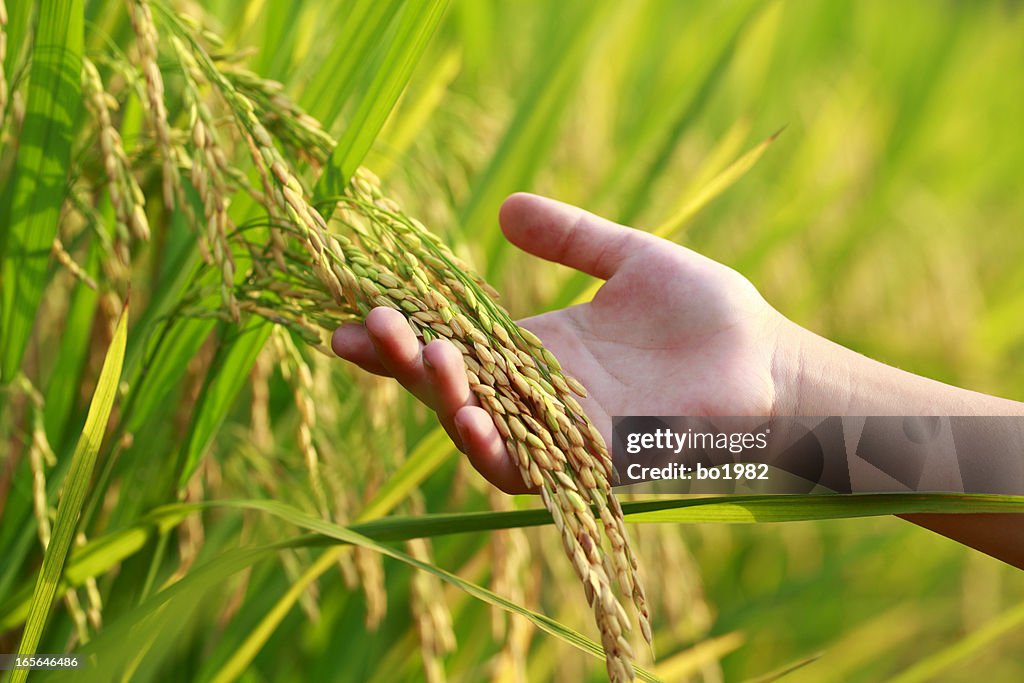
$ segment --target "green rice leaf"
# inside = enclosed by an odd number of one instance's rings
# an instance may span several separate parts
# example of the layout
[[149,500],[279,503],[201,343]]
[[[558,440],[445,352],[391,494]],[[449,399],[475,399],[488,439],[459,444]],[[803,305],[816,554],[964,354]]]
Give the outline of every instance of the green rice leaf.
[[409,0],[398,19],[398,27],[381,64],[333,152],[330,160],[316,187],[314,194],[317,199],[339,195],[365,156],[401,94],[440,20],[447,4],[447,0]]
[[[275,501],[247,501],[235,503],[230,503],[226,506],[265,512],[304,529],[353,545],[372,550],[434,575],[443,581],[486,603],[527,619],[540,629],[600,659],[604,659],[603,649],[595,642],[553,619],[512,602],[480,586],[436,566],[419,560],[352,530],[332,523]],[[215,680],[232,680],[231,675],[240,674],[245,668],[237,668],[243,662],[236,662],[236,668],[222,670]],[[648,681],[661,680],[637,666],[635,670],[641,679]],[[325,563],[325,570],[333,561]]]
[[[127,302],[107,353],[93,397],[82,434],[75,450],[57,509],[56,518],[51,538],[43,557],[43,562],[37,578],[24,632],[18,652],[22,656],[33,655],[43,632],[76,528],[83,503],[119,384],[127,337]],[[13,674],[12,683],[21,683],[27,676],[29,670],[19,669]]]
[[237,338],[233,338],[219,349],[212,365],[213,370],[208,376],[194,410],[183,457],[183,464],[179,479],[179,488],[184,487],[198,465],[200,460],[226,416],[239,392],[248,379],[249,372],[273,329],[272,325],[261,318],[253,317],[246,322]]
[[[894,494],[725,496],[702,498],[669,498],[623,502],[622,507],[626,520],[633,523],[713,523],[738,524],[792,522],[854,518],[919,513],[966,514],[996,512],[1024,513],[1024,496],[976,494]],[[448,513],[368,519],[370,513],[384,515],[403,499],[395,490],[410,491],[432,470],[426,466],[440,456],[434,452],[430,436],[394,478],[403,480],[400,485],[383,487],[363,513],[361,521],[346,527],[354,532],[379,542],[393,542],[465,533],[542,526],[553,523],[550,514],[542,508],[499,512]],[[141,549],[154,530],[166,531],[181,522],[187,515],[200,509],[245,508],[261,502],[238,500],[165,505],[152,511],[130,527],[92,540],[73,554],[65,574],[70,586],[80,585],[87,578],[98,576]],[[28,592],[24,587],[0,607],[0,629],[12,628],[24,619]]]
[[[498,274],[507,246],[499,230],[486,227],[495,225],[499,204],[512,191],[525,189],[546,158],[558,133],[558,124],[581,82],[580,76],[586,65],[590,50],[601,29],[610,23],[612,3],[600,3],[586,7],[586,15],[564,22],[573,28],[569,37],[562,35],[557,49],[549,49],[535,70],[532,78],[519,99],[517,109],[488,165],[472,188],[470,195],[461,212],[459,222],[469,235],[486,235],[484,248],[488,258],[486,275],[489,280]],[[616,15],[631,10],[627,4],[618,8]]]
[[754,167],[772,142],[781,134],[782,130],[779,130],[741,156],[715,176],[681,204],[668,219],[651,232],[657,236],[669,239],[677,232],[703,208],[737,182]]
[[[722,496],[706,498],[671,498],[624,502],[622,506],[626,520],[635,523],[715,523],[738,524],[807,521],[919,513],[943,513],[1024,512],[1024,496],[969,494],[895,494]],[[479,512],[423,515],[412,517],[390,517],[362,523],[351,527],[361,534],[384,541],[510,528],[520,528],[551,524],[551,517],[545,509],[536,509],[502,512]]]
[[355,92],[356,76],[372,59],[373,55],[379,48],[379,42],[401,7],[403,0],[357,0],[346,7],[345,18],[341,25],[341,30],[330,52],[316,66],[315,72],[300,101],[309,113],[329,127],[344,105]]
[[0,217],[0,270],[2,274],[0,290],[0,382],[9,382],[19,369],[47,280],[50,247],[57,230],[71,150],[72,131],[80,106],[80,80],[83,39],[83,0],[42,0],[39,7],[38,23],[32,54],[24,125],[18,137],[19,147],[9,193],[3,204],[9,213]]

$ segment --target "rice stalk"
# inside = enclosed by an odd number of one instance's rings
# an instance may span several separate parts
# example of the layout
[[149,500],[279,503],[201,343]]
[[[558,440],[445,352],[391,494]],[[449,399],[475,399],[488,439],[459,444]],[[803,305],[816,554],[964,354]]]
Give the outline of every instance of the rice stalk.
[[[205,231],[201,231],[201,244],[205,246],[207,260],[213,262],[221,272],[220,290],[223,306],[233,320],[239,320],[240,313],[234,293],[235,262],[227,235],[232,227],[228,216],[229,190],[226,170],[230,165],[218,137],[211,112],[204,102],[199,90],[200,71],[190,52],[176,36],[172,36],[171,41],[182,68],[185,100],[188,110],[192,143],[195,152],[192,156],[190,178],[203,202]],[[192,214],[190,205],[182,203],[187,213]],[[200,223],[190,214],[190,222],[194,225]]]
[[[440,581],[434,576],[422,571],[415,571],[411,582],[411,610],[417,626],[426,681],[430,683],[443,683],[446,679],[443,663],[443,657],[455,649],[456,643],[450,615],[446,606]],[[430,547],[427,539],[412,539],[405,544],[410,556],[422,562],[432,562]]]
[[162,164],[162,187],[164,203],[169,208],[174,207],[175,199],[181,192],[180,178],[176,161],[176,154],[171,141],[171,129],[165,102],[164,81],[158,65],[158,35],[149,4],[144,0],[128,0],[132,27],[135,34],[140,66],[145,79],[146,105],[145,110],[159,150]]
[[[233,263],[213,258],[221,273],[221,291],[232,289],[238,307],[225,312],[230,319],[246,311],[284,326],[304,340],[323,349],[321,330],[364,317],[373,307],[386,306],[402,313],[420,340],[447,339],[464,355],[470,388],[493,419],[526,484],[538,491],[554,522],[598,624],[612,681],[632,680],[633,650],[628,638],[632,625],[616,591],[632,600],[643,637],[649,644],[651,636],[645,595],[618,503],[610,490],[615,474],[606,444],[575,398],[587,394],[533,333],[515,324],[495,299],[498,294],[424,226],[383,193],[375,175],[359,169],[344,193],[318,208],[293,165],[277,147],[298,141],[306,146],[313,161],[326,157],[330,137],[318,134],[319,124],[286,102],[278,87],[211,57],[194,31],[162,3],[155,2],[176,37],[174,48],[186,70],[184,99],[188,102],[196,156],[192,168],[224,169],[207,141],[212,140],[209,116],[200,105],[199,86],[208,84],[231,113],[238,136],[245,144],[260,179],[270,229],[256,233],[234,230],[230,239],[252,256],[253,268],[236,288]],[[157,35],[147,2],[136,0],[130,5],[146,82],[148,113],[162,159],[165,200],[175,193],[176,167],[164,100],[163,83],[156,65]],[[300,418],[299,442],[316,492],[311,406],[296,392]],[[229,240],[223,222],[207,235],[212,248]],[[298,385],[308,387],[308,373],[298,370]],[[264,116],[266,107],[275,107],[275,117]]]
[[270,453],[273,447],[273,435],[270,425],[270,389],[269,382],[273,368],[272,354],[266,351],[258,355],[250,374],[250,388],[251,392],[250,411],[250,425],[249,432],[252,444],[261,452]]
[[[89,623],[95,631],[99,631],[103,624],[102,614],[103,602],[101,597],[96,579],[90,576],[85,580],[84,585],[87,603],[86,604],[86,615]],[[82,547],[86,545],[88,540],[84,532],[79,532],[76,536],[76,545]]]
[[[130,277],[130,264],[123,251],[124,241],[116,243],[106,228],[106,220],[93,204],[92,189],[82,182],[73,184],[64,205],[65,219],[76,215],[90,232],[102,255],[99,259],[100,272],[107,283],[126,283]],[[70,241],[70,235],[58,233],[63,251],[63,244]],[[54,256],[74,274],[75,267],[64,263],[58,251]],[[67,227],[73,221],[63,220],[61,228]]]
[[364,622],[368,630],[376,630],[387,613],[387,599],[386,578],[382,559],[378,554],[363,548],[354,548],[352,554],[356,578],[364,595],[366,606],[366,612]]
[[[190,570],[194,564],[205,541],[205,533],[201,515],[188,515],[181,523],[178,528],[178,543],[179,563],[170,581],[177,581],[184,577]],[[182,501],[184,503],[204,501],[204,487],[203,483],[206,477],[192,477],[187,484]]]
[[111,120],[110,111],[118,107],[117,100],[105,91],[99,72],[92,61],[83,57],[82,64],[82,89],[85,106],[93,118],[97,133],[102,160],[107,182],[108,195],[115,210],[117,226],[125,242],[129,233],[139,240],[148,241],[150,230],[144,209],[145,197],[133,175],[123,147],[120,135]]
[[66,250],[58,235],[55,236],[51,249],[52,254],[59,264],[65,267],[73,277],[81,282],[91,289],[96,290],[98,289],[97,283],[73,258]]
[[314,497],[314,502],[321,516],[330,520],[331,515],[320,470],[320,456],[313,441],[313,432],[316,428],[317,416],[315,405],[311,397],[313,385],[312,376],[309,367],[290,338],[278,329],[273,337],[277,349],[284,379],[291,385],[293,398],[297,409],[298,419],[296,429],[296,443],[306,466],[309,485]]
[[[491,590],[519,604],[526,604],[524,585],[525,578],[529,576],[530,550],[526,532],[522,529],[513,528],[493,535],[491,541],[491,555],[492,573]],[[526,620],[514,618],[496,609],[492,611],[492,632],[503,644],[493,663],[492,683],[526,683],[526,655],[534,627]],[[494,510],[513,510],[511,499],[492,488],[487,496]]]

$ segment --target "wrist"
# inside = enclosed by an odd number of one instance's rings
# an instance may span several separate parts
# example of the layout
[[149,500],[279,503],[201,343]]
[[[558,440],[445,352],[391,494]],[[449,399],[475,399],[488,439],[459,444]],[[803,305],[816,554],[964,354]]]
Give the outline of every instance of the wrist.
[[772,372],[775,389],[774,415],[785,416],[839,415],[851,414],[855,403],[852,362],[849,357],[856,354],[817,335],[780,315],[781,320],[776,338]]

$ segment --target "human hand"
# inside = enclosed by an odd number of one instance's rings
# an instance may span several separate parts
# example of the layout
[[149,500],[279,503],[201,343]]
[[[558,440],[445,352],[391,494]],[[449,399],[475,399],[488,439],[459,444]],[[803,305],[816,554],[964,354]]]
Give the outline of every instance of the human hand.
[[[789,376],[777,357],[780,336],[793,325],[768,305],[751,284],[737,272],[681,246],[611,222],[574,207],[535,195],[515,194],[503,203],[499,221],[507,238],[525,251],[606,280],[591,302],[525,319],[519,323],[539,336],[567,370],[587,387],[590,395],[580,403],[608,441],[612,415],[773,415]],[[447,340],[436,340],[423,347],[400,312],[384,307],[372,310],[363,325],[344,325],[333,334],[332,348],[340,356],[376,374],[392,376],[435,411],[451,438],[483,476],[507,493],[526,491],[523,481],[489,415],[480,407],[468,386],[461,354]]]

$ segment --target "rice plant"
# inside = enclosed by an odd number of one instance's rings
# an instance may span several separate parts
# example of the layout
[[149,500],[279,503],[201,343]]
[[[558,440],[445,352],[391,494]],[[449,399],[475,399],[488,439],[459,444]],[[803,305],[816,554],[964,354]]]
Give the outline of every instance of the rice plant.
[[[527,262],[500,240],[496,207],[511,190],[539,190],[690,244],[743,270],[788,314],[863,351],[984,390],[1020,391],[1019,258],[1019,140],[981,166],[969,139],[980,116],[1005,134],[1023,112],[984,57],[1019,60],[1019,11],[913,5],[897,10],[921,29],[905,45],[885,5],[711,4],[572,2],[510,6],[459,0],[326,0],[314,3],[240,3],[163,0],[0,0],[0,557],[0,653],[81,653],[85,680],[465,680],[734,680],[792,670],[791,678],[846,680],[971,674],[960,663],[996,651],[1024,617],[1001,606],[1024,596],[1015,573],[893,520],[821,521],[907,512],[1018,510],[1012,497],[882,496],[854,502],[770,498],[616,500],[606,443],[576,400],[587,391],[514,316],[587,298],[595,283]],[[323,347],[324,334],[380,305],[400,311],[423,342],[445,337],[462,353],[472,391],[493,419],[533,496],[506,497],[472,474],[433,419],[394,386],[345,366]],[[849,55],[872,40],[885,44],[887,81]],[[924,302],[906,319],[885,297],[895,289]],[[887,554],[903,547],[926,559],[900,570]],[[1012,680],[1020,663],[990,658],[992,669]],[[943,104],[960,87],[977,92],[947,113]],[[924,266],[901,266],[926,243]],[[735,527],[758,519],[807,523]],[[949,335],[931,345],[936,318]],[[873,594],[870,574],[890,588]]]

